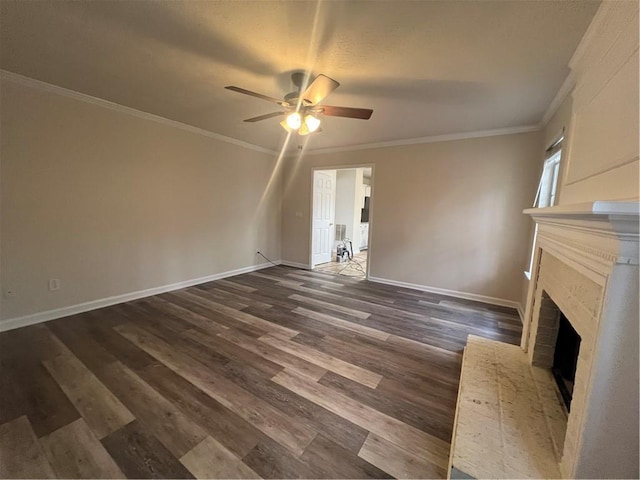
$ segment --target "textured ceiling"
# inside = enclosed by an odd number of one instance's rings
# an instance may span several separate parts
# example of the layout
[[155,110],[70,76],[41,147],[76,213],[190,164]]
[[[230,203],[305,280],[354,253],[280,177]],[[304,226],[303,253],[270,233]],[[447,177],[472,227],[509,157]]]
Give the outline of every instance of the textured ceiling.
[[311,137],[309,148],[323,148],[537,124],[567,75],[567,63],[600,3],[589,1],[367,1],[143,1],[0,1],[0,64],[3,69],[275,150],[282,146],[285,135],[276,118],[253,124],[243,123],[243,119],[278,110],[277,105],[223,89],[224,85],[235,85],[280,98],[292,89],[290,72],[303,69],[326,74],[342,84],[324,103],[375,109],[370,121],[324,117],[322,133]]

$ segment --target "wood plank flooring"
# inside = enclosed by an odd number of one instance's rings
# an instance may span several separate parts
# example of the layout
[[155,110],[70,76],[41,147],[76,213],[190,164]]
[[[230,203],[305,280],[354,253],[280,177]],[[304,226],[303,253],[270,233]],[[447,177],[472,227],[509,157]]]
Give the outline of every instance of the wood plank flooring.
[[445,478],[463,348],[468,333],[518,344],[522,325],[514,310],[340,276],[281,267],[275,267],[0,334],[0,478]]

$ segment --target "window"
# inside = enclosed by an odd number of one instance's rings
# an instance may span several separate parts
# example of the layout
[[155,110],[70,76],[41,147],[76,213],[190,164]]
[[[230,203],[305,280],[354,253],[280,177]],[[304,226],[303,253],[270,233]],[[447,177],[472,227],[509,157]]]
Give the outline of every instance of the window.
[[[546,151],[546,157],[533,206],[540,208],[555,206],[562,150],[563,135],[557,140]],[[530,257],[529,270],[524,274],[530,279],[534,258],[534,251],[536,243],[538,227],[536,223]]]
[[544,163],[543,171],[541,176],[535,201],[533,207],[549,207],[555,205],[561,157],[561,148],[556,151],[549,156],[548,156]]

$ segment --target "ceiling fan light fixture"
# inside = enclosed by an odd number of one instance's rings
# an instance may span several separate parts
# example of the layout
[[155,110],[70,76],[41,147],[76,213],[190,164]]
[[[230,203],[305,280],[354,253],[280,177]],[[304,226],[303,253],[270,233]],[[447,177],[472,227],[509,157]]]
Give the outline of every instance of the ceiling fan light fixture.
[[305,116],[304,120],[304,124],[308,130],[309,133],[315,132],[319,127],[321,122],[320,119],[310,114]]
[[287,123],[286,119],[282,121],[281,120],[280,125],[289,133],[291,133],[293,131],[289,126]]
[[298,130],[300,127],[302,123],[302,119],[300,113],[296,112],[292,113],[286,117],[286,123],[289,128],[293,130]]
[[302,123],[300,127],[297,132],[299,136],[305,136],[312,132],[311,131],[306,124],[307,123]]

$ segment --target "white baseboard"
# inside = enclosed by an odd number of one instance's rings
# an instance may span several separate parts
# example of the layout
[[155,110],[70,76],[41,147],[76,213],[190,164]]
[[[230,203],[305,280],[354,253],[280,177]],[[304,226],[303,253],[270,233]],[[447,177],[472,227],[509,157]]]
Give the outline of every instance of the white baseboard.
[[458,291],[422,285],[369,276],[368,280],[373,282],[385,284],[433,293],[469,300],[481,302],[493,305],[509,307],[516,309],[520,315],[520,304],[514,301],[493,297]]
[[304,264],[302,263],[289,261],[285,260],[281,260],[279,263],[286,266],[303,269],[308,270],[310,270],[310,266],[308,264]]
[[521,303],[518,303],[517,307],[517,311],[522,324],[524,324],[524,312],[522,307],[523,307]]
[[[88,302],[9,319],[0,321],[0,332],[14,329],[80,313],[159,294],[229,277],[259,270],[266,268],[271,267],[272,263],[263,263],[207,276],[166,285],[109,297]],[[280,261],[276,261],[275,264],[280,264]]]

